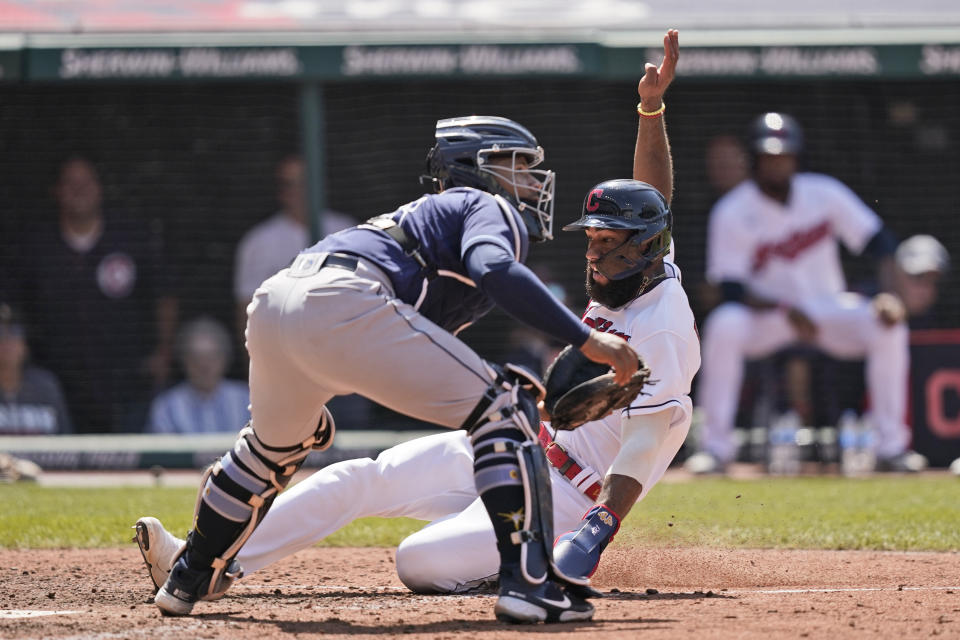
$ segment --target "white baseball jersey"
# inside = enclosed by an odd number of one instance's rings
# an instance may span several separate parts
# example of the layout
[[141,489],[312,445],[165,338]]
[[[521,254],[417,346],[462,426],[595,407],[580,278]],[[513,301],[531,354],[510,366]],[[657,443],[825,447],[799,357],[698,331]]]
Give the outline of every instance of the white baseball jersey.
[[765,196],[752,179],[743,182],[719,200],[710,215],[708,234],[707,277],[710,282],[734,281],[741,283],[752,293],[765,298],[797,305],[802,301],[838,294],[846,288],[837,242],[838,238],[852,253],[859,254],[882,225],[881,220],[850,189],[834,178],[822,174],[803,173],[793,176],[788,203],[784,204]]
[[[627,339],[651,370],[652,384],[627,408],[604,419],[572,431],[560,431],[555,439],[580,461],[590,465],[603,477],[619,451],[621,438],[621,420],[627,420],[632,416],[656,413],[672,407],[671,430],[678,429],[685,436],[690,424],[693,406],[689,395],[693,378],[700,366],[700,349],[693,316],[686,294],[681,285],[679,268],[665,260],[666,273],[671,276],[649,292],[618,309],[609,309],[595,302],[589,304],[583,318],[584,322],[599,331],[619,335]],[[676,450],[664,462],[669,464]],[[644,482],[644,495],[650,488]]]

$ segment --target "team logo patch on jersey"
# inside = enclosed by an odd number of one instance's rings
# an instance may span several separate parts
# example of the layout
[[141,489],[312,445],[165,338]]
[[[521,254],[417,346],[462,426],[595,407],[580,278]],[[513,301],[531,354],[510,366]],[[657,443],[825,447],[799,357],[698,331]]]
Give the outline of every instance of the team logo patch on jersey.
[[613,321],[601,317],[593,318],[588,317],[583,319],[583,323],[601,332],[608,333],[618,336],[625,340],[629,341],[631,336],[615,329],[613,325]]
[[606,511],[602,510],[597,513],[597,517],[606,525],[612,527],[613,525],[613,519],[611,515]]
[[810,248],[829,236],[832,232],[830,221],[825,221],[811,228],[795,231],[783,240],[761,245],[756,248],[753,258],[752,269],[755,273],[761,271],[771,259],[778,257],[785,260],[791,261]]
[[99,263],[96,273],[97,282],[100,290],[107,297],[116,299],[128,297],[133,290],[136,282],[137,274],[136,264],[131,256],[123,252],[117,252],[106,255]]

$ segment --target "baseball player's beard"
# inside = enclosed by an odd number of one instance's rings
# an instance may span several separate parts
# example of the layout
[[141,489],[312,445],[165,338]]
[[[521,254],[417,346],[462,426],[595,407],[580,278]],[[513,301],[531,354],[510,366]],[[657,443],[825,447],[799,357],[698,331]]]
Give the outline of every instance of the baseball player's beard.
[[785,203],[789,197],[791,185],[791,178],[781,179],[780,180],[760,177],[757,177],[755,180],[761,191],[769,197],[775,200]]
[[626,304],[638,296],[646,281],[647,276],[643,271],[620,280],[610,280],[605,284],[601,284],[594,279],[592,270],[588,264],[586,271],[586,290],[591,299],[610,309],[616,309]]

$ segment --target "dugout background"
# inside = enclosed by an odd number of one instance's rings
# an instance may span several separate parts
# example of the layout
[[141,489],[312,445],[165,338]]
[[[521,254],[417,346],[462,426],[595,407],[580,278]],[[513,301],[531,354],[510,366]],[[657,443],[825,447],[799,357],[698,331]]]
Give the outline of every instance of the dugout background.
[[[246,230],[275,211],[274,165],[281,156],[300,147],[299,85],[272,83],[23,85],[0,86],[0,251],[6,252],[29,222],[57,216],[50,190],[62,160],[75,153],[88,154],[101,170],[107,214],[129,216],[163,234],[170,267],[177,275],[182,321],[208,313],[232,328],[232,271],[235,245]],[[838,177],[874,208],[901,239],[916,233],[932,233],[943,242],[957,263],[960,258],[960,84],[955,81],[838,81],[742,82],[686,81],[681,76],[667,94],[667,122],[674,155],[677,259],[698,318],[707,310],[702,291],[706,216],[714,197],[706,181],[703,158],[708,138],[723,133],[743,134],[748,122],[762,110],[782,110],[794,114],[806,129],[806,167]],[[408,82],[334,82],[323,85],[328,206],[360,219],[391,210],[423,193],[418,181],[437,118],[473,113],[509,116],[532,129],[547,152],[546,166],[557,171],[556,241],[532,249],[530,264],[545,265],[552,279],[562,284],[575,311],[583,310],[582,236],[558,231],[562,225],[578,216],[583,194],[597,181],[630,175],[635,134],[635,90],[632,82],[578,80],[455,80]],[[512,321],[494,312],[463,335],[483,355],[498,360],[506,352],[504,336]],[[960,284],[954,272],[941,286],[946,318],[960,318]],[[849,259],[848,277],[852,285],[870,276],[866,263]]]

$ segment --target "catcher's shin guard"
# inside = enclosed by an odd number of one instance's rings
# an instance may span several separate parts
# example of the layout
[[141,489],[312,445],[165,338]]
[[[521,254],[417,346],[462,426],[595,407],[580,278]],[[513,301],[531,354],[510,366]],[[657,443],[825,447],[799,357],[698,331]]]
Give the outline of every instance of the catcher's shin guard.
[[522,578],[530,584],[541,584],[547,579],[552,538],[552,498],[548,467],[543,452],[537,444],[534,428],[539,422],[536,397],[531,392],[538,384],[531,387],[527,376],[510,369],[504,374],[491,368],[493,383],[464,426],[468,429],[475,454],[474,469],[476,486],[492,522],[501,558],[501,566],[519,566]]
[[277,494],[284,488],[312,450],[323,450],[332,445],[335,427],[332,416],[325,407],[317,430],[309,439],[290,447],[270,447],[262,442],[249,425],[241,431],[233,448],[207,471],[195,507],[194,526],[188,537],[185,555],[188,565],[196,569],[211,567],[214,573],[202,593],[195,594],[197,599],[212,599],[220,596],[242,572],[232,560],[266,514]]
[[537,443],[525,442],[519,449],[519,467],[524,486],[525,510],[526,517],[522,529],[511,534],[511,543],[521,546],[521,570],[525,578],[532,583],[539,583],[545,580],[550,568],[548,564],[551,557],[551,549],[553,534],[552,491],[548,464],[542,449]]

